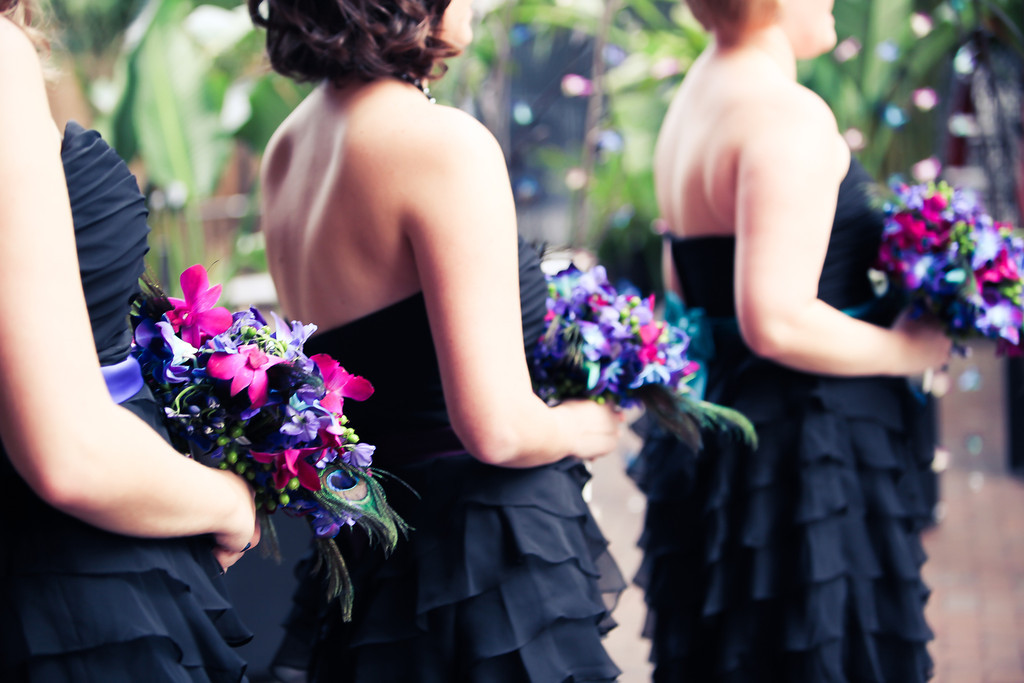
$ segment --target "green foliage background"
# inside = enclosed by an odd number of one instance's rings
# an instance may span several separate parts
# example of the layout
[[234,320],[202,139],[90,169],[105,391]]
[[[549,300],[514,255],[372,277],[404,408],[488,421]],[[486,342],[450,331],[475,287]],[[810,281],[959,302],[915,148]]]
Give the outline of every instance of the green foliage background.
[[[253,233],[257,188],[251,169],[273,130],[309,90],[268,72],[262,53],[264,36],[251,28],[245,6],[234,0],[47,0],[61,53],[66,53],[92,109],[96,127],[142,172],[151,201],[155,259],[163,280],[194,262],[222,261],[221,281],[240,270],[261,270],[265,265]],[[647,286],[660,283],[651,158],[657,128],[679,80],[708,39],[682,3],[651,0],[490,0],[480,19],[473,45],[432,88],[441,101],[474,109],[509,151],[517,124],[511,93],[524,59],[546,65],[554,79],[571,72],[589,80],[591,91],[580,95],[577,139],[535,142],[515,151],[542,168],[546,194],[565,198],[566,241],[595,250],[612,272],[641,278]],[[1021,33],[1024,0],[837,0],[834,10],[840,39],[858,48],[844,61],[831,53],[801,66],[801,78],[832,105],[842,130],[856,129],[864,141],[858,157],[879,180],[936,154],[946,133],[944,98],[950,89],[952,60],[972,32],[982,29],[1018,55],[1024,55]],[[233,194],[232,231],[226,247],[211,246],[209,220],[226,193]],[[913,106],[913,93],[923,87],[936,90],[940,105],[928,110]],[[565,40],[580,50],[570,64],[544,62]]]

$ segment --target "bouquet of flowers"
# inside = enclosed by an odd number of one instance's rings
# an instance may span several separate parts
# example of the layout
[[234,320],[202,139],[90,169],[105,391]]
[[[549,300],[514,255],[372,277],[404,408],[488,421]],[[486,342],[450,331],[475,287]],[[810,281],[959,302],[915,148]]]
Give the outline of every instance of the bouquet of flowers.
[[327,354],[304,355],[303,344],[316,327],[293,321],[289,324],[274,315],[274,332],[256,308],[231,314],[226,308],[215,306],[222,287],[210,287],[206,270],[198,264],[184,271],[180,278],[184,299],[166,297],[152,283],[133,309],[134,342],[132,352],[141,365],[145,381],[163,407],[173,446],[204,464],[236,472],[251,483],[271,546],[275,545],[273,528],[265,516],[278,510],[309,519],[321,555],[329,568],[331,598],[340,596],[346,616],[351,608],[351,586],[346,567],[333,539],[342,529],[358,524],[390,551],[407,526],[388,505],[371,465],[374,446],[361,442],[343,413],[344,399],[364,401],[374,392],[368,380],[349,373]]
[[695,448],[701,447],[700,429],[710,427],[737,431],[748,443],[757,444],[753,426],[737,411],[701,400],[691,389],[690,383],[697,375],[699,364],[686,356],[691,340],[683,330],[655,317],[653,295],[645,299],[618,293],[608,280],[605,269],[599,265],[585,272],[572,266],[548,278],[547,328],[536,347],[530,365],[537,394],[550,403],[572,398],[589,398],[602,403],[609,401],[622,408],[643,405],[668,429]]
[[1023,280],[1024,264],[1024,240],[1014,234],[1010,224],[997,222],[984,212],[973,193],[940,182],[919,185],[893,184],[894,197],[886,206],[885,228],[876,267],[887,275],[891,283],[908,294],[913,313],[932,313],[944,323],[950,336],[958,342],[978,336],[997,340],[999,352],[1017,355],[1022,351],[1021,331],[1024,326]]

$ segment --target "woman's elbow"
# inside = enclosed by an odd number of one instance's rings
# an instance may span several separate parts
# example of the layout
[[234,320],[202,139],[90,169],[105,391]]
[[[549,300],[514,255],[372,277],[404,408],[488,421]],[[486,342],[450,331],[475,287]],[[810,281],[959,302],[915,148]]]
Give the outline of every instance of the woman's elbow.
[[501,423],[490,425],[474,420],[463,420],[453,419],[453,428],[468,452],[478,460],[486,464],[498,466],[505,465],[521,454],[522,446],[522,434],[510,425]]
[[794,327],[784,316],[759,316],[749,320],[740,320],[740,326],[741,334],[745,344],[758,356],[769,359],[778,359],[786,356],[793,344]]
[[75,449],[65,442],[59,444],[60,452],[37,452],[26,454],[21,466],[15,463],[16,468],[28,485],[39,498],[52,507],[68,513],[88,506],[98,491],[102,491],[101,482],[93,481],[96,471],[85,464],[88,459],[84,457],[66,457]]

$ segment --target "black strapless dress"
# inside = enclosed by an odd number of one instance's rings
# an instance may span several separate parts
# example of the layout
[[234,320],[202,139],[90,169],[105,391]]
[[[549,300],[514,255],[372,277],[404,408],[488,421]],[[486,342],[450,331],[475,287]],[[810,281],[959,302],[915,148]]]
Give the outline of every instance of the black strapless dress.
[[[671,437],[660,433],[647,440],[633,472],[649,499],[641,545],[645,555],[636,581],[645,589],[649,610],[645,633],[651,639],[656,681],[708,683],[713,681],[848,682],[911,683],[929,678],[932,667],[925,645],[932,635],[922,615],[928,592],[919,575],[925,557],[917,533],[931,515],[921,477],[932,456],[923,409],[903,379],[882,377],[840,378],[802,373],[754,356],[734,330],[722,329],[714,334],[715,357],[709,364],[707,399],[742,410],[755,424],[761,442],[756,452],[727,438],[706,434],[706,449],[697,456]],[[840,309],[860,308],[874,297],[866,273],[877,252],[883,222],[870,207],[864,188],[871,178],[855,161],[839,189],[837,212],[819,285],[819,298]],[[672,255],[687,304],[720,318],[734,318],[734,239],[729,236],[672,240]],[[891,324],[895,307],[874,306],[870,322]]]
[[[107,533],[45,505],[19,478],[5,454],[0,461],[0,678],[5,682],[30,681],[37,683],[237,682],[244,679],[244,663],[229,646],[244,644],[251,637],[232,612],[209,538],[141,539]],[[131,298],[136,294],[147,248],[147,210],[135,180],[122,160],[96,133],[69,122],[63,140],[62,155],[73,214],[80,269],[97,350],[104,366],[126,358],[132,334],[127,319]],[[122,404],[165,436],[161,411],[146,388]],[[60,302],[39,302],[54,307],[58,316]]]
[[[354,579],[355,601],[352,623],[343,623],[335,606],[325,606],[322,580],[309,574],[309,562],[299,565],[295,608],[286,625],[288,634],[274,664],[311,670],[311,680],[328,682],[509,683],[613,680],[620,673],[604,651],[600,638],[613,624],[609,613],[625,584],[580,493],[589,473],[579,461],[569,458],[551,465],[524,470],[486,466],[467,453],[450,427],[423,297],[420,293],[356,321],[313,337],[306,345],[308,353],[330,352],[350,371],[369,378],[375,386],[374,396],[365,403],[346,402],[346,412],[362,440],[376,445],[375,465],[403,480],[384,481],[392,505],[414,528],[386,560],[378,548],[367,548],[363,532],[339,535],[339,543]],[[524,333],[528,348],[542,334],[546,286],[535,252],[520,239],[520,278]],[[316,643],[310,662],[309,643]]]

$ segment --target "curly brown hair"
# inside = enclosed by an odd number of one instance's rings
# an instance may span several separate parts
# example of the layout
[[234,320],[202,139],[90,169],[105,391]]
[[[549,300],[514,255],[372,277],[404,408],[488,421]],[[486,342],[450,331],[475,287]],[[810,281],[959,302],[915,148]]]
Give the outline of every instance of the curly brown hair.
[[732,37],[749,27],[756,26],[772,19],[777,15],[780,5],[779,0],[685,0],[692,13],[707,30],[721,33],[728,37]]
[[444,73],[443,59],[458,54],[458,50],[438,37],[441,21],[450,0],[246,0],[253,23],[267,30],[266,47],[271,64],[276,71],[299,81],[341,81],[354,77],[367,81],[389,76],[416,79],[436,77]]

